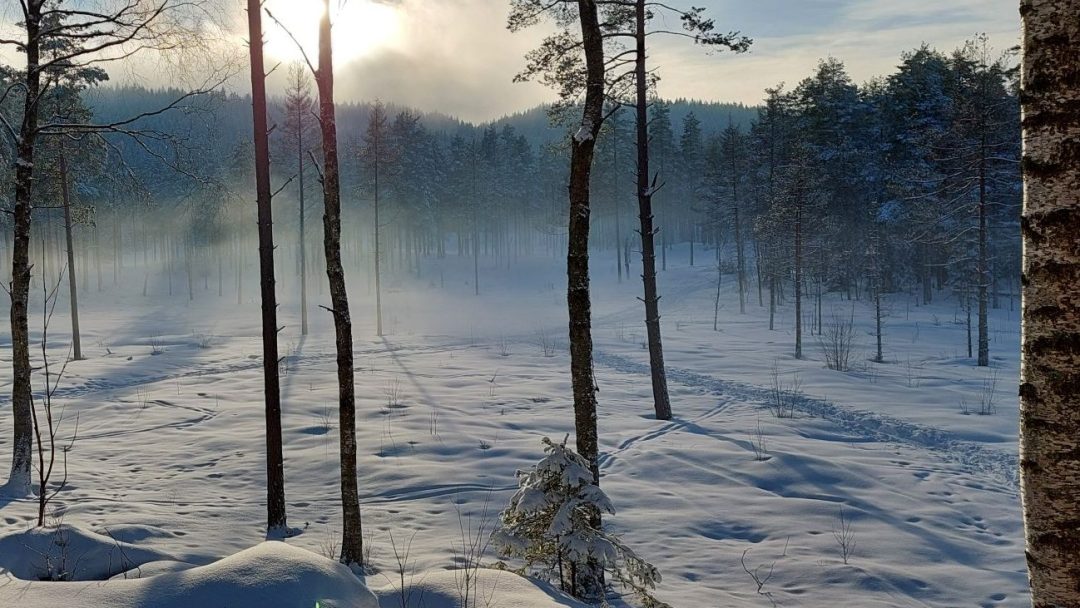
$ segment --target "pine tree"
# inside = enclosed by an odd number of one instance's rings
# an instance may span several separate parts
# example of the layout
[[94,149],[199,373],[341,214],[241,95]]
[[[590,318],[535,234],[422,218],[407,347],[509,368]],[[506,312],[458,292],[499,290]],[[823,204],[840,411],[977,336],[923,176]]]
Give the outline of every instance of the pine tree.
[[[977,366],[989,366],[989,338],[988,315],[990,291],[992,284],[990,264],[990,238],[993,209],[1004,205],[1007,198],[1014,194],[1007,186],[1015,181],[1015,166],[1009,154],[1015,146],[1015,130],[1016,114],[1013,109],[1017,102],[1007,91],[1005,56],[994,57],[986,36],[982,35],[967,43],[952,55],[954,98],[952,127],[946,148],[951,158],[950,164],[954,169],[944,185],[951,197],[971,220],[972,230],[960,225],[955,229],[961,235],[972,234],[975,240],[962,251],[965,259],[973,261],[978,321]],[[952,218],[956,215],[950,208],[947,212]]]
[[326,265],[334,321],[339,400],[340,485],[343,514],[343,529],[340,562],[353,567],[364,566],[362,524],[357,483],[357,455],[355,421],[355,382],[353,364],[352,326],[341,256],[341,210],[340,181],[334,88],[330,0],[323,0],[323,12],[320,20],[318,69],[316,75],[319,97],[319,108],[323,158],[324,242]]
[[493,543],[503,556],[523,559],[527,571],[554,582],[574,597],[592,600],[602,598],[602,590],[584,587],[578,570],[583,563],[594,563],[624,585],[646,596],[662,578],[659,571],[636,554],[617,537],[597,526],[592,513],[616,514],[611,501],[594,480],[589,462],[562,443],[556,444],[545,436],[542,440],[545,456],[529,470],[517,472],[519,489],[512,497],[508,506],[500,515],[500,522],[492,536]]
[[389,126],[384,104],[377,100],[372,107],[367,128],[363,136],[360,157],[365,192],[372,202],[373,220],[374,273],[376,300],[376,336],[383,337],[381,274],[383,252],[381,247],[382,221],[380,217],[380,197],[384,183],[395,170],[398,155],[390,140]]
[[263,56],[262,7],[260,0],[248,0],[247,6],[253,110],[254,144],[259,248],[264,388],[266,437],[267,511],[267,534],[280,536],[287,533],[287,524],[284,485],[278,346],[277,304],[275,285],[273,225],[271,201],[269,131],[267,124],[267,105]]
[[679,142],[679,162],[677,174],[678,195],[680,216],[686,221],[685,233],[689,241],[689,265],[694,266],[695,243],[698,223],[694,215],[696,199],[703,183],[704,163],[703,158],[704,148],[701,122],[691,110],[683,119],[681,136]]
[[308,157],[311,145],[308,140],[313,136],[315,125],[314,113],[316,109],[311,94],[311,86],[306,68],[300,63],[292,63],[289,68],[284,105],[285,120],[284,125],[285,146],[289,149],[287,153],[295,159],[294,171],[297,178],[298,218],[298,262],[300,279],[301,335],[308,335],[306,218],[306,196],[305,179],[307,175]]

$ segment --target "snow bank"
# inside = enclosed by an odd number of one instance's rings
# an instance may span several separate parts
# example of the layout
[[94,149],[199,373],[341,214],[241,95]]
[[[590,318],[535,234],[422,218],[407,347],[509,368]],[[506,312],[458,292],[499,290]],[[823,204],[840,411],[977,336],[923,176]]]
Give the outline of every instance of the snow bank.
[[[586,608],[586,605],[570,598],[545,583],[530,580],[508,571],[481,568],[477,573],[476,586],[470,593],[468,605],[489,606],[503,608]],[[449,570],[432,570],[405,577],[405,592],[408,608],[465,608],[462,598],[463,589],[459,583],[461,571]],[[380,608],[402,608],[400,584],[396,581],[386,586],[374,589],[379,601]],[[386,575],[395,576],[394,572]],[[473,598],[478,598],[474,605]]]
[[268,541],[209,565],[145,578],[99,582],[58,582],[22,581],[9,577],[0,583],[0,606],[89,608],[107,606],[111,608],[188,608],[202,606],[229,608],[298,608],[319,606],[323,608],[379,608],[376,598],[346,566],[302,549],[275,541]]
[[64,524],[56,527],[35,528],[0,536],[0,568],[15,578],[25,580],[62,580],[77,581],[102,580],[149,562],[175,559],[167,554],[129,544],[120,537],[103,534]]

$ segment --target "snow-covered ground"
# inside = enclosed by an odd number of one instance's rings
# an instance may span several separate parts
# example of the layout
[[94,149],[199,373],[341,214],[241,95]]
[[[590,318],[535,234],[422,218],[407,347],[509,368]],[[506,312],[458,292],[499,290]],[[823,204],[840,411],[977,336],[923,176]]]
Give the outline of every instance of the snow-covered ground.
[[[859,339],[850,372],[828,371],[816,337],[806,335],[806,360],[794,360],[792,302],[782,306],[773,332],[755,291],[742,315],[730,276],[725,276],[718,330],[713,332],[715,270],[674,250],[660,275],[665,352],[675,420],[653,420],[639,280],[616,281],[613,252],[594,256],[594,327],[603,485],[619,512],[606,522],[665,575],[656,595],[678,608],[745,606],[1021,606],[1028,603],[1016,472],[1018,313],[1006,297],[990,316],[992,368],[977,368],[967,356],[963,313],[945,293],[931,306],[917,306],[914,295],[892,294],[887,303],[885,363],[873,363],[870,304],[826,296],[824,317],[855,315]],[[224,296],[198,282],[191,302],[179,271],[171,298],[155,273],[143,298],[144,269],[128,268],[119,287],[87,285],[80,297],[85,361],[71,363],[57,393],[70,421],[79,414],[78,438],[69,456],[69,485],[56,499],[65,526],[96,531],[159,564],[152,578],[107,583],[28,583],[11,561],[36,556],[18,536],[0,540],[0,565],[10,571],[0,583],[0,606],[125,605],[118,598],[144,597],[131,605],[176,605],[177,599],[145,600],[175,582],[209,594],[253,563],[298,564],[296,577],[317,576],[341,605],[365,605],[328,561],[258,544],[264,540],[263,424],[257,288],[247,283],[241,306],[227,275]],[[558,257],[522,259],[513,266],[482,259],[480,296],[474,296],[470,258],[423,261],[420,275],[402,273],[388,279],[384,296],[386,337],[374,336],[374,298],[365,272],[350,272],[355,333],[360,487],[367,543],[378,571],[366,579],[385,606],[400,605],[394,551],[411,542],[407,586],[425,590],[427,608],[452,604],[463,529],[489,528],[515,487],[514,471],[541,458],[541,436],[560,439],[573,429],[565,332],[564,275]],[[280,281],[286,490],[290,525],[304,530],[287,544],[322,554],[332,554],[339,530],[335,363],[326,292],[312,286],[312,335],[300,338],[296,279],[289,264]],[[483,570],[495,606],[573,606],[507,573]],[[0,355],[0,463],[10,461],[10,337],[4,333]],[[0,535],[25,535],[37,512],[31,501],[4,499],[0,501]],[[801,385],[794,417],[776,418],[768,408],[775,375],[786,386]],[[65,300],[50,327],[55,358],[66,354]],[[976,410],[995,378],[994,415],[963,414],[962,402]],[[841,550],[841,509],[849,532],[847,564]],[[252,606],[255,595],[222,601]],[[547,357],[540,342],[560,343]],[[210,568],[184,571],[175,561]],[[764,581],[760,589],[744,566]]]

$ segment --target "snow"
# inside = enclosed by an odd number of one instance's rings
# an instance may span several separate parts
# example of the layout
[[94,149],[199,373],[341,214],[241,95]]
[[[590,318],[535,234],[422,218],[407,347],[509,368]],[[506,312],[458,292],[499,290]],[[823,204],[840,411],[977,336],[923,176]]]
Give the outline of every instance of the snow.
[[[478,600],[476,605],[503,608],[585,608],[585,604],[566,597],[549,585],[526,579],[508,571],[488,569],[477,571],[477,585],[474,591]],[[404,589],[408,608],[455,608],[462,605],[459,589],[459,579],[452,570],[431,570],[406,578]],[[391,581],[380,587],[373,587],[381,608],[402,608],[401,597],[401,584],[396,581]],[[395,577],[398,573],[386,573],[386,577]]]
[[211,606],[285,608],[317,606],[329,608],[375,608],[379,606],[376,597],[346,566],[299,548],[275,541],[268,541],[208,565],[154,576],[110,581],[106,584],[98,583],[21,581],[9,578],[0,589],[0,599],[4,605],[87,607],[103,606],[122,608],[151,605],[157,608],[188,608],[194,606]]
[[593,124],[591,120],[584,120],[578,130],[573,137],[574,141],[580,144],[593,139]]
[[[826,370],[815,338],[806,334],[805,361],[792,359],[792,305],[781,306],[774,332],[754,290],[742,316],[730,276],[724,275],[720,331],[712,332],[715,269],[688,265],[685,247],[668,251],[668,270],[659,272],[665,353],[675,419],[664,423],[653,419],[639,280],[616,281],[613,251],[595,252],[592,260],[602,488],[617,508],[610,530],[664,576],[655,595],[673,606],[769,605],[740,563],[774,573],[762,588],[781,606],[1025,606],[1028,602],[1016,469],[1019,324],[1015,300],[990,313],[992,370],[978,369],[967,356],[962,310],[942,292],[931,306],[917,306],[914,294],[889,295],[884,364],[872,363],[872,307],[828,294],[824,313],[854,311],[860,337],[852,372]],[[143,562],[143,578],[89,583],[36,582],[14,563],[36,516],[33,499],[0,497],[0,567],[11,570],[0,584],[0,606],[189,606],[246,593],[235,605],[312,605],[317,593],[328,601],[375,606],[362,581],[323,557],[340,536],[334,346],[327,291],[311,282],[311,336],[299,337],[298,281],[289,262],[279,279],[285,472],[289,525],[303,531],[285,543],[265,543],[265,497],[257,273],[251,272],[239,307],[228,276],[224,297],[196,282],[195,300],[189,303],[181,270],[174,278],[174,297],[155,268],[144,299],[142,262],[129,254],[120,286],[99,292],[86,280],[80,297],[85,361],[71,362],[56,399],[80,418],[79,436],[69,456],[69,485],[55,500],[71,530],[96,541],[95,578],[108,578],[108,548],[122,542],[131,561]],[[459,605],[453,568],[461,565],[462,530],[489,530],[517,488],[515,473],[541,459],[540,437],[560,439],[573,431],[566,333],[564,251],[520,260],[514,265],[481,259],[481,296],[473,296],[471,259],[423,260],[421,276],[395,275],[384,282],[385,339],[374,337],[374,294],[362,267],[348,273],[355,336],[360,487],[366,538],[377,571],[365,579],[383,606],[397,606],[390,581],[398,579],[390,536],[412,540],[410,571],[429,608]],[[484,570],[500,607],[576,606],[555,590],[506,572]],[[767,407],[774,365],[786,382],[798,377],[803,387],[794,418],[774,418]],[[0,463],[10,461],[10,348],[0,348]],[[991,371],[997,373],[996,415],[963,415],[960,402],[977,403]],[[841,504],[858,542],[845,565],[834,534]],[[50,334],[55,358],[66,354],[64,303],[59,303]],[[560,341],[554,356],[545,356],[538,333]],[[756,442],[764,443],[766,457],[755,461]]]
[[120,539],[125,537],[121,532],[114,534],[108,529],[98,533],[65,524],[59,524],[41,528],[32,528],[0,537],[0,569],[17,578],[25,580],[102,580],[151,562],[159,562],[172,559],[168,554],[140,547]]

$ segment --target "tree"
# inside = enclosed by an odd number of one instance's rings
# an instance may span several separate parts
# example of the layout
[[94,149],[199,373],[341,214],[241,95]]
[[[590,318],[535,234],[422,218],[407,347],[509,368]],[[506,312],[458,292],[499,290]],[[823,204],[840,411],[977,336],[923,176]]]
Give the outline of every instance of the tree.
[[376,320],[377,336],[383,337],[382,310],[381,274],[382,259],[381,240],[380,199],[381,189],[380,178],[385,180],[396,157],[392,147],[388,141],[389,132],[384,104],[377,100],[372,107],[367,128],[363,138],[360,158],[364,176],[365,188],[372,199],[374,215],[373,220],[374,252],[374,272],[376,303]]
[[[591,329],[591,303],[589,270],[590,180],[596,141],[604,120],[605,66],[602,30],[595,0],[578,0],[576,11],[564,5],[555,17],[565,28],[570,24],[575,12],[580,25],[581,41],[585,66],[584,75],[569,67],[552,77],[563,79],[585,78],[585,94],[580,126],[571,138],[567,267],[567,296],[571,361],[571,377],[574,400],[576,444],[591,474],[593,486],[598,488],[599,480],[596,383],[593,366],[593,343]],[[586,552],[573,556],[572,587],[586,598],[603,597],[603,566],[596,555]],[[600,509],[585,506],[584,515],[593,529],[601,529]],[[529,11],[528,2],[521,2],[514,9]],[[511,13],[511,29],[515,29],[513,17],[521,13]]]
[[301,334],[306,336],[308,332],[307,287],[307,272],[305,184],[308,150],[305,140],[314,126],[315,105],[311,95],[309,78],[302,63],[292,63],[289,68],[285,102],[285,115],[284,132],[286,143],[292,146],[295,153],[298,203],[298,260],[300,275],[301,319]]
[[720,234],[724,225],[731,225],[736,247],[736,276],[740,307],[740,313],[745,313],[747,294],[744,223],[746,214],[743,205],[745,175],[747,171],[747,137],[730,122],[724,131],[711,141],[705,154],[703,187],[701,193],[707,205],[708,221],[716,238],[717,261],[719,265]]
[[704,166],[703,157],[703,139],[701,123],[692,110],[683,119],[679,148],[679,169],[676,173],[679,177],[679,199],[684,202],[684,214],[689,216],[687,231],[689,238],[689,266],[694,266],[695,243],[697,230],[697,222],[694,216],[695,207],[693,202],[703,181]]
[[[650,174],[650,139],[648,114],[650,73],[647,69],[647,37],[654,34],[672,34],[666,30],[646,31],[648,20],[655,17],[658,11],[671,11],[682,21],[685,31],[676,34],[688,38],[698,44],[740,52],[748,50],[751,40],[734,33],[722,34],[715,31],[715,22],[702,17],[703,9],[694,8],[684,11],[672,9],[667,5],[640,0],[634,0],[631,32],[635,45],[632,53],[634,60],[634,104],[637,124],[637,191],[642,249],[645,319],[649,352],[655,415],[659,420],[669,420],[672,416],[664,365],[656,274],[652,201],[654,193],[664,184],[658,184],[659,174]],[[617,2],[622,9],[632,5],[629,1]],[[623,15],[629,22],[629,14]]]
[[992,208],[1003,206],[1001,199],[1010,195],[1008,185],[1015,181],[1015,165],[1008,149],[1015,147],[1015,133],[1012,127],[1016,120],[1014,110],[1015,100],[1006,91],[1006,74],[1008,70],[1005,56],[993,57],[986,35],[980,35],[955,52],[952,58],[955,85],[953,126],[947,147],[957,174],[947,182],[955,200],[960,201],[968,216],[973,216],[974,230],[961,229],[961,234],[970,233],[975,236],[974,252],[964,257],[974,260],[976,297],[978,310],[978,343],[977,366],[989,366],[989,335],[988,320],[989,294],[992,284],[990,264],[990,239]]
[[[656,73],[647,69],[647,40],[649,36],[670,35],[685,38],[704,46],[741,52],[748,50],[751,40],[735,32],[723,33],[717,31],[715,21],[704,16],[704,9],[694,7],[683,10],[664,3],[645,0],[597,0],[597,6],[602,12],[601,28],[602,40],[609,46],[604,75],[608,99],[634,107],[636,120],[637,174],[637,194],[642,248],[644,301],[655,411],[658,419],[671,419],[671,410],[666,379],[660,330],[659,295],[656,283],[655,234],[652,200],[659,187],[659,174],[651,175],[649,165],[650,134],[649,121],[650,89],[655,89]],[[523,81],[535,76],[559,90],[561,102],[554,107],[556,113],[563,111],[580,95],[585,83],[585,69],[571,53],[581,48],[584,41],[565,30],[544,40],[539,48],[529,53],[527,68],[516,78]],[[535,23],[537,16],[547,10],[566,10],[567,1],[515,0],[510,23],[512,29]],[[682,23],[682,30],[657,29],[647,32],[646,23],[660,15],[676,19]],[[624,39],[634,41],[631,49],[622,48],[619,42]],[[661,113],[667,109],[661,105],[658,109]]]
[[316,79],[319,95],[319,109],[323,156],[324,242],[326,265],[334,323],[339,397],[340,478],[343,515],[343,530],[340,561],[351,567],[363,567],[363,549],[362,526],[357,483],[357,453],[355,429],[355,382],[353,366],[352,326],[341,255],[341,212],[340,179],[335,109],[330,0],[323,0],[323,12],[320,20],[318,65]]
[[783,270],[786,262],[785,249],[787,245],[779,225],[769,213],[777,198],[780,173],[790,157],[794,135],[793,99],[791,93],[783,91],[783,84],[766,90],[765,106],[758,110],[758,118],[752,125],[750,136],[754,153],[752,165],[755,169],[753,200],[755,211],[754,231],[759,305],[763,305],[762,288],[767,283],[769,291],[769,331],[773,330]]
[[528,471],[518,471],[518,490],[512,497],[509,505],[500,515],[500,522],[492,536],[493,542],[504,556],[523,558],[526,568],[549,580],[555,580],[562,590],[582,599],[596,599],[589,589],[582,587],[578,570],[581,564],[591,561],[643,596],[647,605],[658,606],[649,593],[661,579],[657,569],[641,558],[618,538],[596,525],[591,514],[597,512],[615,513],[610,500],[593,479],[588,461],[562,443],[557,445],[545,436],[543,441],[545,456]]
[[803,258],[804,278],[812,278],[816,286],[817,314],[810,316],[815,319],[814,327],[821,327],[821,294],[826,283],[844,291],[850,299],[858,278],[856,271],[861,265],[856,257],[861,253],[869,231],[865,208],[869,199],[862,168],[865,163],[860,145],[865,139],[859,131],[860,120],[864,113],[858,89],[839,60],[829,57],[819,62],[815,72],[792,91],[799,140],[822,194],[820,213],[825,221],[818,223],[819,237],[830,246],[818,248]]
[[[33,193],[36,207],[48,210],[50,219],[53,203],[58,193],[62,206],[72,333],[72,360],[82,360],[77,278],[73,230],[77,217],[73,214],[72,185],[79,164],[91,162],[88,154],[101,143],[99,138],[90,136],[74,137],[66,135],[43,137],[39,145],[39,177]],[[53,86],[42,95],[41,105],[46,115],[73,123],[87,122],[93,115],[80,96],[83,91],[107,79],[103,71],[97,68],[77,70],[66,74],[55,70],[51,72]],[[71,51],[73,46],[69,40],[51,41],[45,52],[46,58]],[[51,189],[46,183],[54,172],[58,182],[57,187]],[[46,18],[47,23],[55,22],[57,17]],[[87,214],[75,210],[77,214],[86,218]]]
[[281,536],[287,532],[284,482],[278,347],[277,303],[275,289],[274,250],[270,171],[269,131],[267,125],[267,105],[263,56],[262,5],[260,0],[247,0],[251,81],[252,88],[256,194],[257,202],[260,277],[266,441],[267,503],[267,536]]
[[622,106],[616,103],[611,104],[597,143],[597,160],[594,175],[606,185],[605,190],[613,216],[615,250],[618,282],[622,283],[625,271],[628,276],[629,259],[624,258],[625,245],[628,240],[624,239],[622,214],[625,203],[623,194],[628,168],[622,155],[625,145],[629,138],[624,121],[621,120]]
[[951,123],[952,99],[948,89],[951,79],[947,57],[924,46],[903,55],[898,71],[887,78],[888,100],[884,107],[890,132],[888,154],[896,168],[889,189],[894,198],[905,203],[896,209],[905,237],[914,244],[915,254],[912,262],[916,277],[921,284],[923,304],[929,304],[933,298],[932,282],[935,269],[944,267],[944,256],[948,250],[949,238],[941,220],[947,196],[941,187],[949,170],[944,162]]
[[1077,353],[1080,349],[1080,266],[1076,254],[1076,236],[1080,223],[1076,194],[1080,187],[1080,78],[1080,64],[1075,59],[1075,50],[1080,47],[1080,0],[1022,0],[1023,52],[1022,68],[1024,209],[1022,222],[1024,249],[1023,278],[1023,328],[1021,370],[1020,460],[1027,561],[1034,607],[1043,608],[1080,605],[1080,528],[1077,524],[1080,496],[1076,481],[1080,463],[1080,420],[1076,413],[1077,385]]
[[14,416],[12,462],[8,488],[18,493],[29,493],[32,443],[31,370],[29,356],[28,302],[31,273],[29,246],[32,217],[36,151],[40,137],[83,134],[117,134],[145,141],[150,135],[138,127],[140,119],[163,114],[213,86],[182,94],[162,107],[105,123],[73,122],[48,114],[44,101],[51,88],[73,77],[95,71],[103,74],[101,65],[114,59],[116,50],[125,58],[146,50],[167,49],[178,54],[198,39],[195,32],[202,25],[202,0],[126,0],[92,11],[66,4],[65,0],[19,0],[24,40],[0,39],[0,45],[13,47],[26,58],[25,68],[4,92],[21,96],[22,106],[17,126],[5,119],[2,132],[14,142],[15,154],[14,198],[11,210],[13,233],[10,318],[12,337],[12,412]]
[[804,332],[803,307],[809,246],[817,232],[816,228],[820,225],[822,205],[822,190],[810,152],[805,146],[801,145],[793,152],[790,162],[783,167],[777,177],[775,197],[768,212],[766,221],[779,228],[775,228],[787,241],[791,256],[789,262],[793,283],[795,330],[794,357],[800,360],[803,356],[803,336]]
[[[670,177],[677,173],[675,154],[676,149],[669,105],[661,99],[648,100],[648,88],[651,83],[644,77],[636,73],[635,86],[639,78],[645,85],[644,99],[639,98],[633,106],[645,106],[648,117],[646,123],[647,140],[643,148],[647,151],[649,163],[655,167],[656,176]],[[669,235],[672,231],[670,205],[656,203],[667,202],[658,196],[660,190],[655,190],[650,197],[650,208],[659,207],[660,222],[655,222],[655,232],[660,235],[661,271],[667,271],[667,254],[670,247]],[[641,51],[635,51],[634,57],[644,57],[644,42]],[[643,149],[642,139],[638,137],[636,144],[638,150]],[[647,21],[649,15],[646,9],[642,7]],[[643,58],[640,62],[643,70],[646,62]],[[640,198],[641,187],[639,182],[638,189]],[[646,173],[646,180],[653,176]],[[638,123],[643,119],[638,117]],[[644,24],[641,29],[645,31]]]
[[403,237],[412,244],[409,254],[411,258],[410,268],[420,275],[420,260],[426,237],[438,238],[441,215],[438,191],[443,184],[441,148],[424,126],[420,115],[414,111],[404,110],[396,114],[388,129],[383,147],[389,162],[388,169],[381,172],[386,191],[404,215],[398,225]]

